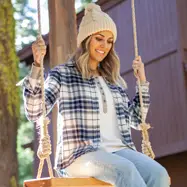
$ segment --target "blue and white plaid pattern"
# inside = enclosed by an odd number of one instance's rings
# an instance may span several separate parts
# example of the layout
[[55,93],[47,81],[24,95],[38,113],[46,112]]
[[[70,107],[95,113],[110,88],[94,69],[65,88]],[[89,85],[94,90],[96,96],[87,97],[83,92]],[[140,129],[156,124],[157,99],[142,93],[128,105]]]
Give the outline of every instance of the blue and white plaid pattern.
[[[96,92],[96,85],[94,77],[87,79],[83,79],[81,75],[77,70],[73,62],[71,61],[63,65],[60,65],[51,70],[45,82],[45,93],[47,114],[48,114],[56,102],[58,104],[59,114],[62,118],[62,127],[57,129],[59,129],[55,167],[58,169],[63,169],[70,165],[76,158],[88,152],[97,150],[100,144],[99,108],[98,98]],[[117,121],[122,137],[122,142],[130,148],[135,149],[131,136],[130,126],[138,129],[138,126],[141,121],[141,116],[138,90],[136,90],[135,98],[130,102],[128,98],[125,89],[118,85],[111,84],[106,79],[106,82],[112,93],[115,105],[117,117]],[[42,114],[41,97],[41,90],[40,81],[38,80],[34,90],[29,81],[29,76],[27,76],[23,82],[24,90],[24,99],[27,118],[32,121],[38,120]],[[149,83],[142,84],[143,100],[145,110],[147,113],[150,102],[149,89]]]

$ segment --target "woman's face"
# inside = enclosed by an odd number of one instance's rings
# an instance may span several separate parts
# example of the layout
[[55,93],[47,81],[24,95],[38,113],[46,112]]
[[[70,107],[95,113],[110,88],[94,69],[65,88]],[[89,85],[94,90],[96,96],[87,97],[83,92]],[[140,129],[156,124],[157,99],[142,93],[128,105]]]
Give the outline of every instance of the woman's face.
[[90,58],[92,61],[101,62],[107,55],[111,49],[113,44],[113,34],[109,31],[101,31],[91,36],[90,45]]

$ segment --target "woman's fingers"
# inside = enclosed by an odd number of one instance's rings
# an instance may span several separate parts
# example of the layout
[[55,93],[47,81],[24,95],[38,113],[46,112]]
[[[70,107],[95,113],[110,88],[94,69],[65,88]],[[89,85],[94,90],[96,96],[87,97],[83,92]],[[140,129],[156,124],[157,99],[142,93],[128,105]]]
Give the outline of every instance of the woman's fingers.
[[133,64],[132,65],[133,69],[139,69],[143,67],[144,65],[142,62],[141,57],[140,56],[136,57],[133,61]]
[[45,41],[40,37],[39,36],[35,42],[33,42],[32,47],[32,48],[34,59],[35,62],[40,63],[40,59],[41,61],[42,57],[43,59],[46,53],[46,48]]
[[138,77],[139,77],[140,81],[145,82],[146,80],[145,71],[144,66],[144,62],[143,64],[140,56],[139,56],[135,58],[133,62],[132,66],[135,72],[135,76]]
[[138,56],[136,57],[135,58],[136,61],[141,61],[141,56]]
[[46,46],[32,46],[33,53],[36,54],[45,54],[46,52]]
[[140,67],[141,66],[140,62],[136,61],[133,61],[133,62],[132,66],[135,67]]

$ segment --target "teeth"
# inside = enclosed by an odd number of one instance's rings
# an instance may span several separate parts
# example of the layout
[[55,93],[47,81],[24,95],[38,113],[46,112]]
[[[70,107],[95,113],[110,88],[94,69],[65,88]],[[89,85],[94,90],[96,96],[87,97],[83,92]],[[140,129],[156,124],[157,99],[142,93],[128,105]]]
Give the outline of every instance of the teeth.
[[102,54],[104,54],[104,51],[96,50],[98,52]]

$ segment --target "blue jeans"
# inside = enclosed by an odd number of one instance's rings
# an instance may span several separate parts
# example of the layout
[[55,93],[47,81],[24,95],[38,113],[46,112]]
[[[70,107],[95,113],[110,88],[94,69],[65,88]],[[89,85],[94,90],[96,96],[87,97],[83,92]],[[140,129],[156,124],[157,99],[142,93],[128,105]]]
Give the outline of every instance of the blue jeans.
[[66,168],[66,171],[70,177],[94,177],[101,180],[112,184],[117,187],[169,187],[169,177],[167,172],[165,168],[158,163],[147,156],[141,153],[134,151],[130,149],[126,148],[126,149],[121,150],[114,153],[109,153],[102,150],[99,150],[95,152],[91,152],[81,156],[74,161],[71,165]]

